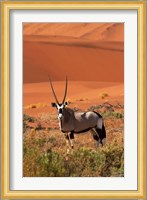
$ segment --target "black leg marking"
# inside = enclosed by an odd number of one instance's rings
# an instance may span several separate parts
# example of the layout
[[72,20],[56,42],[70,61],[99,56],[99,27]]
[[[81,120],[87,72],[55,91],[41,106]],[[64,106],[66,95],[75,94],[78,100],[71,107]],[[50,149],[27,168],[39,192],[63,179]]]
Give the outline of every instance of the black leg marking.
[[105,138],[106,138],[106,131],[103,123],[102,129],[98,128],[96,128],[96,130],[99,136],[100,140],[100,142],[102,145],[103,146],[102,140]]
[[74,132],[70,132],[68,136],[68,134],[65,134],[65,138],[69,140],[70,139],[74,139]]
[[70,139],[74,139],[74,132],[70,132]]
[[91,133],[93,138],[96,142],[96,150],[98,148],[100,141],[99,135],[98,134],[95,129],[94,127],[92,130],[91,128]]
[[92,134],[92,135],[94,139],[94,140],[98,141],[99,139],[98,135],[95,133]]
[[73,131],[69,133],[67,133],[65,134],[66,142],[67,147],[68,145],[67,154],[69,153],[69,145],[70,147],[73,151],[74,145],[74,132]]

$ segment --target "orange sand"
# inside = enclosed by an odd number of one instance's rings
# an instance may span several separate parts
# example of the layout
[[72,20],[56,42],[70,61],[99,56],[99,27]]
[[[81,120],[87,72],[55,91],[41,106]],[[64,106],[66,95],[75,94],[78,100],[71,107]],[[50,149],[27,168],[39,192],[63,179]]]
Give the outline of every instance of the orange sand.
[[23,48],[24,56],[23,62],[24,68],[24,83],[44,82],[48,81],[48,74],[55,80],[62,81],[65,79],[65,75],[68,75],[68,78],[73,81],[77,81],[116,82],[124,82],[124,36],[124,27],[123,23],[54,23],[25,23],[24,26]]
[[[94,105],[98,105],[107,101],[111,103],[116,104],[118,102],[122,104],[124,103],[124,86],[122,83],[94,82],[78,82],[70,81],[68,85],[68,90],[66,100],[71,102],[71,103],[70,107],[77,107],[80,109],[84,109],[90,106]],[[47,110],[54,109],[52,108],[51,107],[51,102],[55,102],[49,83],[50,82],[45,82],[47,83],[42,83],[24,84],[24,107],[31,104],[36,104],[43,103],[48,105],[49,106]],[[53,82],[53,83],[57,98],[58,98],[59,102],[62,102],[63,96],[64,94],[65,82]],[[107,93],[109,96],[102,99],[102,95],[103,93]]]
[[[95,105],[108,101],[115,104],[117,101],[123,104],[124,102],[124,23],[24,23],[23,36],[23,48],[24,90],[24,106],[41,103],[49,104],[47,110],[51,108],[50,103],[54,100],[48,80],[48,74],[51,76],[58,99],[61,101],[63,97],[65,84],[65,77],[67,74],[69,81],[67,99],[72,102],[71,107],[87,108],[88,106]],[[108,97],[103,100],[101,96],[102,93],[107,93]],[[30,112],[35,112],[32,108]],[[39,109],[45,109],[44,107]],[[36,112],[39,112],[38,108]]]

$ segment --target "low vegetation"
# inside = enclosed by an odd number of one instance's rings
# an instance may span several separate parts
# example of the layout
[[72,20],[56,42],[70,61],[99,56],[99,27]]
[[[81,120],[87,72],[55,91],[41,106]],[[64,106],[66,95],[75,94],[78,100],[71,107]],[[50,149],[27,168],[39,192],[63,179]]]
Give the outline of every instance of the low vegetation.
[[25,114],[23,116],[23,134],[25,132],[27,128],[29,128],[28,122],[35,122],[35,118]]
[[43,103],[38,103],[36,104],[31,104],[24,107],[25,109],[36,108],[43,108],[49,106],[47,104]]
[[120,106],[120,104],[118,104],[114,106],[109,103],[102,103],[104,104],[96,105],[92,106],[88,108],[88,111],[96,111],[100,113],[102,114],[100,115],[102,115],[104,119],[109,118],[123,119],[124,117],[124,113],[122,112],[124,112],[122,108],[124,107]]
[[76,135],[75,138],[75,148],[72,154],[69,154],[67,160],[66,150],[66,146],[64,136],[64,134],[59,131],[57,117],[51,113],[47,114],[43,113],[39,115],[35,118],[31,116],[24,114],[23,123],[24,136],[23,145],[23,176],[26,177],[124,177],[124,141],[123,137],[124,121],[123,106],[119,104],[117,105],[112,105],[108,103],[103,103],[105,104],[98,105],[88,108],[88,110],[94,110],[100,113],[104,117],[105,121],[105,125],[107,133],[107,143],[105,147],[99,147],[97,151],[95,148],[95,143],[90,134],[80,136]]
[[[65,158],[60,152],[54,151],[50,148],[43,152],[41,151],[41,147],[47,142],[44,140],[38,140],[34,142],[36,147],[30,147],[29,142],[28,144],[25,140],[24,145],[24,176],[30,177],[88,177],[93,177],[97,176],[104,177],[109,177],[116,176],[120,177],[124,176],[124,164],[123,151],[123,147],[116,144],[107,145],[105,148],[101,148],[97,151],[87,148],[80,148],[74,151],[73,154],[69,155],[67,161]],[[55,143],[56,139],[52,139],[48,142]]]
[[104,112],[102,115],[104,119],[107,118],[112,117],[113,119],[113,117],[117,119],[124,118],[124,117],[123,113],[119,112],[115,112],[114,110],[113,112],[107,111],[109,112]]
[[100,94],[100,96],[103,100],[104,99],[109,96],[108,93],[103,92],[103,93]]

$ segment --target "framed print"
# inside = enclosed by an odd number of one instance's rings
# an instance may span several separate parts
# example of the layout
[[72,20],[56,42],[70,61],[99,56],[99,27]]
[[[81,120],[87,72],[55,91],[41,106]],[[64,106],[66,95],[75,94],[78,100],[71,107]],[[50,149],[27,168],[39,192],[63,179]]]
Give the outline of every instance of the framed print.
[[112,198],[116,199],[123,198],[146,198],[146,188],[146,107],[145,98],[146,90],[146,68],[145,64],[146,56],[146,20],[145,1],[109,2],[72,2],[68,1],[64,2],[12,2],[7,1],[1,3],[2,9],[2,127],[2,198],[94,198]]

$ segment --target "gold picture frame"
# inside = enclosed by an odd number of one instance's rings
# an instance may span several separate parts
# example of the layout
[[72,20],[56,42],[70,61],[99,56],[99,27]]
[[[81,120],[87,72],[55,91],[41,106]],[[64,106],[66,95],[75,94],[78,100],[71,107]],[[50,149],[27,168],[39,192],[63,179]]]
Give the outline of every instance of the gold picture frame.
[[[2,115],[1,113],[2,121],[2,199],[11,198],[15,199],[20,198],[74,198],[96,198],[109,198],[113,199],[124,198],[146,198],[146,101],[145,103],[146,95],[146,31],[146,5],[145,1],[122,1],[118,2],[114,1],[107,1],[94,2],[90,1],[84,2],[48,2],[50,1],[42,2],[43,1],[34,2],[28,1],[27,3],[23,2],[4,1],[1,3],[2,9],[2,77]],[[9,76],[10,71],[9,66],[9,56],[10,38],[9,40],[10,20],[9,16],[11,10],[21,10],[23,9],[30,10],[41,9],[45,10],[46,9],[66,10],[77,9],[87,9],[92,10],[97,9],[101,9],[112,10],[110,9],[119,10],[125,9],[128,10],[137,10],[138,14],[138,191],[128,191],[130,190],[122,191],[60,191],[23,191],[10,190],[10,179],[9,181],[10,173],[10,140],[9,132],[10,128],[9,126],[10,120],[10,101],[10,92],[9,85],[10,81]]]

